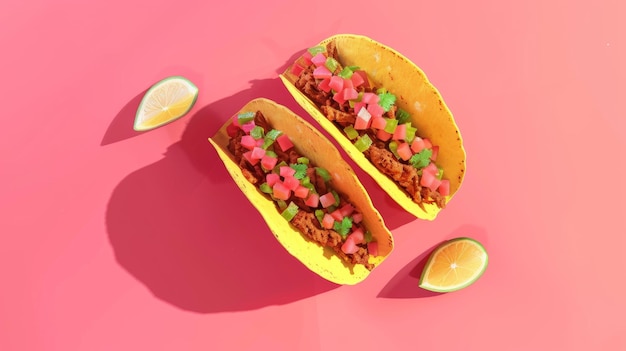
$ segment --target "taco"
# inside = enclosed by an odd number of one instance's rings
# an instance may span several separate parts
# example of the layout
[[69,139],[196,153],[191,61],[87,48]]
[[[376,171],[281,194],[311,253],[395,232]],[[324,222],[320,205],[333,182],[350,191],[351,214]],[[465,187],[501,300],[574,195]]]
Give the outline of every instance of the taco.
[[343,34],[331,37],[308,49],[279,76],[297,102],[327,131],[332,135],[351,158],[366,172],[404,209],[422,219],[433,220],[459,189],[464,177],[466,156],[460,133],[451,113],[436,89],[417,66],[395,50],[364,36]]
[[337,284],[355,284],[361,281],[390,254],[393,248],[393,239],[380,214],[374,207],[369,196],[351,168],[341,157],[335,146],[311,125],[288,109],[270,100],[259,98],[248,103],[219,129],[209,140],[217,151],[226,168],[244,194],[260,213],[274,235],[287,251],[318,275]]

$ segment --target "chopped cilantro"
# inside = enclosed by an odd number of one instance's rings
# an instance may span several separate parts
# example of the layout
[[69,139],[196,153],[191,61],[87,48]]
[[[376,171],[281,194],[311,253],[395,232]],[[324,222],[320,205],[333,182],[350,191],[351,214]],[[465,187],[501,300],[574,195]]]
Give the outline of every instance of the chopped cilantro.
[[333,225],[333,230],[334,230],[340,234],[341,236],[345,238],[349,232],[352,227],[352,218],[350,217],[344,217],[341,222],[335,221]]
[[424,149],[418,153],[414,154],[409,160],[409,161],[414,167],[419,169],[420,168],[426,167],[430,162],[430,158],[432,155],[432,150],[428,149]]
[[295,178],[298,179],[303,179],[306,175],[307,165],[305,164],[291,164],[290,167],[296,171],[294,175]]
[[410,114],[406,111],[402,109],[398,108],[395,115],[396,119],[398,119],[400,125],[401,124],[408,122],[410,117]]
[[383,108],[385,112],[389,111],[389,110],[393,104],[394,105],[396,101],[396,96],[390,93],[386,92],[378,94],[379,98],[379,100],[378,104]]

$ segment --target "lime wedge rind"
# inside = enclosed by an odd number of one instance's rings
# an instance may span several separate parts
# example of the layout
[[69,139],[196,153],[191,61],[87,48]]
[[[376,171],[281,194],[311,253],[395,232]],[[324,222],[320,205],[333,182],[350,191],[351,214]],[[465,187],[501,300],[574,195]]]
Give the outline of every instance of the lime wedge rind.
[[[180,76],[170,76],[154,84],[147,90],[138,107],[135,118],[133,128],[136,131],[148,131],[172,122],[186,115],[194,106],[198,96],[198,87],[187,78]],[[157,123],[150,123],[150,118],[146,118],[146,109],[149,104],[154,104],[154,96],[157,91],[167,85],[174,83],[179,83],[184,85],[187,90],[187,95],[192,97],[185,109],[177,114],[170,116]],[[171,104],[173,106],[181,103],[180,102]]]
[[[469,286],[476,282],[484,273],[488,265],[489,259],[487,252],[482,244],[474,239],[467,237],[459,237],[444,242],[437,247],[430,255],[421,275],[418,286],[423,289],[435,292],[444,293],[456,291],[460,290]],[[429,269],[432,265],[434,260],[440,252],[450,245],[459,241],[466,241],[470,242],[478,248],[482,252],[483,256],[482,265],[480,269],[476,271],[471,278],[457,285],[444,287],[431,284],[427,279]]]

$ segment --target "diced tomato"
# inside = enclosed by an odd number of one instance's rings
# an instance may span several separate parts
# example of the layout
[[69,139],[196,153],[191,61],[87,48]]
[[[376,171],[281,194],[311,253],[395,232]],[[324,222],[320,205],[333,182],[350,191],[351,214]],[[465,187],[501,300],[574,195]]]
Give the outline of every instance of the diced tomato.
[[322,207],[326,208],[335,204],[335,199],[334,195],[330,192],[320,196],[320,199],[319,199],[322,206]]
[[373,241],[367,244],[369,254],[372,256],[378,256],[378,243],[374,241]]
[[322,79],[318,85],[318,87],[319,89],[325,92],[330,92],[331,90],[330,85],[329,87],[330,78],[324,78],[323,81]]
[[268,185],[272,187],[280,180],[280,176],[278,174],[274,173],[268,173],[266,176],[266,181]]
[[300,184],[299,180],[292,176],[286,176],[285,178],[284,176],[283,182],[284,186],[288,188],[289,190],[294,191],[300,186]]
[[373,117],[381,117],[385,112],[382,106],[381,106],[376,103],[369,103],[367,108],[370,113]]
[[344,217],[340,210],[338,209],[330,213],[330,214],[333,218],[336,221],[341,222]]
[[[277,159],[276,157],[268,156],[267,154],[263,156],[261,160],[261,164],[264,169],[269,170],[273,169],[276,165],[277,163]],[[276,175],[277,177],[279,176],[277,175]]]
[[263,145],[265,141],[264,138],[258,138],[260,139],[256,139],[256,147],[258,147],[262,148]]
[[286,151],[293,147],[294,145],[286,134],[281,134],[276,140],[276,141],[281,149],[282,151]]
[[256,141],[252,136],[248,135],[243,135],[241,139],[241,145],[247,149],[252,150],[256,145]]
[[363,214],[359,212],[357,212],[352,214],[353,222],[357,224],[361,222],[363,218]]
[[371,116],[367,110],[362,108],[357,115],[354,126],[354,129],[359,130],[365,130],[369,128],[371,121]]
[[413,154],[408,143],[406,142],[402,142],[398,144],[397,151],[398,155],[405,161],[409,160],[412,156]]
[[351,204],[347,203],[346,204],[342,206],[339,210],[340,210],[343,216],[351,216],[354,211],[354,207]]
[[383,130],[385,129],[380,129],[376,132],[376,136],[379,140],[384,141],[391,139],[392,135],[392,134],[385,131]]
[[348,88],[355,88],[355,87],[351,79],[344,78],[343,81],[343,88],[344,90]]
[[265,149],[260,148],[255,146],[252,150],[251,158],[256,159],[262,159],[265,155]]
[[438,157],[439,146],[432,146],[432,155],[430,159],[433,161],[436,161],[437,155]]
[[354,73],[351,77],[350,80],[351,80],[353,85],[355,88],[360,86],[360,85],[364,83],[364,80],[362,75]]
[[295,174],[296,170],[293,168],[289,166],[281,166],[279,169],[279,173],[281,177],[287,177],[292,176]]
[[406,140],[406,124],[398,124],[394,132],[392,139],[395,140]]
[[358,247],[352,238],[348,238],[344,243],[341,248],[342,251],[347,254],[353,254],[357,252],[358,251]]
[[423,171],[420,180],[420,185],[424,187],[430,187],[433,182],[433,181],[437,180],[436,175],[430,172]]
[[310,65],[312,63],[311,58],[312,60],[312,56],[311,53],[307,50],[302,54],[301,58],[305,64]]
[[319,205],[319,195],[316,193],[310,193],[308,197],[306,198],[305,203],[306,205],[310,207],[315,208]]
[[[367,76],[366,72],[362,70],[355,70],[352,77],[354,80],[354,76],[356,75],[360,76],[363,81],[361,84],[363,87],[368,88],[370,85]],[[355,86],[357,86],[356,82],[354,82],[355,84]]]
[[450,184],[449,180],[445,179],[441,181],[441,183],[437,189],[440,194],[444,196],[449,196],[450,194]]
[[317,67],[324,66],[326,62],[326,57],[323,53],[319,53],[317,54],[311,58],[311,62],[317,66]]
[[343,93],[343,98],[346,100],[353,100],[358,98],[358,92],[353,88],[344,88]]
[[432,145],[431,141],[427,138],[422,139],[424,140],[425,148],[430,149],[431,149],[433,145]]
[[411,144],[411,148],[414,153],[418,153],[421,151],[425,148],[425,144],[423,139],[417,136],[415,136]]
[[322,79],[329,78],[329,79],[333,76],[331,72],[326,67],[322,65],[323,66],[316,67],[313,72],[313,75],[315,79]]
[[352,231],[352,232],[348,237],[348,238],[352,238],[355,243],[358,244],[364,243],[364,233],[362,228],[358,227],[357,228]]
[[334,224],[334,220],[333,218],[330,214],[326,213],[327,214],[324,214],[322,221],[322,227],[324,227],[326,229],[332,229]]
[[299,186],[294,190],[294,195],[297,197],[304,199],[306,199],[309,193],[310,189],[301,185],[297,185]]
[[233,124],[229,124],[226,129],[227,133],[230,138],[235,138],[240,128],[238,125]]
[[256,126],[253,120],[251,121],[246,123],[241,126],[242,130],[246,133],[249,134],[252,129]]
[[337,94],[334,94],[333,99],[341,105],[342,104],[347,100],[343,99],[343,94],[339,93],[335,93]]
[[291,191],[281,182],[279,181],[274,184],[272,188],[273,190],[273,196],[278,199],[284,200],[288,200],[291,195]]
[[241,155],[252,165],[256,165],[259,161],[259,159],[256,159],[252,157],[252,151],[249,151],[245,152]]
[[430,184],[429,188],[433,191],[437,191],[437,190],[440,185],[442,181],[438,179],[435,176],[435,178],[431,184]]
[[368,104],[377,104],[379,101],[379,96],[374,93],[368,92],[363,94],[362,101]]
[[373,117],[372,120],[371,128],[383,130],[385,127],[387,122],[386,122],[385,118],[381,117]]
[[300,75],[304,69],[300,64],[296,63],[294,63],[291,68],[291,73],[297,76],[301,76]]
[[427,172],[432,174],[436,176],[439,170],[435,164],[431,162],[424,168],[423,172]]
[[343,89],[343,78],[342,78],[338,76],[331,76],[329,84],[330,88],[336,92],[341,92]]
[[354,110],[355,114],[358,114],[360,110],[364,107],[366,107],[366,104],[363,102],[356,102],[354,105]]

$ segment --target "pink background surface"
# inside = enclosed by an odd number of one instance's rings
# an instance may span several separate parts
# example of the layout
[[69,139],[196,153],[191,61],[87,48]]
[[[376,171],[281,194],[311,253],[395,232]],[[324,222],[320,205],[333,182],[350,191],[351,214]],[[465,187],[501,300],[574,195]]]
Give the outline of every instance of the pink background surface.
[[[625,148],[626,10],[622,0],[583,2],[532,0],[515,5],[496,1],[365,2],[357,1],[298,3],[287,1],[92,1],[38,1],[0,4],[0,66],[3,128],[0,134],[0,350],[329,350],[333,349],[508,350],[626,350],[626,311],[624,274],[626,171],[621,156]],[[442,94],[460,126],[468,156],[467,177],[458,195],[434,223],[416,220],[399,209],[368,176],[356,169],[396,239],[396,251],[360,285],[334,286],[306,270],[275,241],[263,220],[234,185],[206,139],[227,118],[252,97],[269,97],[303,114],[276,76],[299,51],[330,35],[343,32],[365,34],[400,51],[422,68]],[[490,254],[490,266],[477,284],[456,293],[430,294],[415,287],[426,254],[442,240],[468,235],[482,241]],[[186,76],[198,85],[201,93],[191,113],[170,125],[141,134],[131,130],[139,98],[152,83],[175,73]]]

